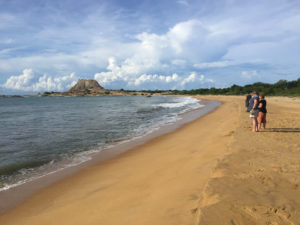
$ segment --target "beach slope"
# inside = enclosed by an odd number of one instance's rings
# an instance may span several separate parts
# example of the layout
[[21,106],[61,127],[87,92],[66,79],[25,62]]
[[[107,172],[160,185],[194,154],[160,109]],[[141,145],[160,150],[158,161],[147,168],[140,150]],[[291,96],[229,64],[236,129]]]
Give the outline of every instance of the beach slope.
[[174,132],[158,137],[115,158],[85,169],[71,177],[65,179],[39,192],[14,209],[0,216],[0,224],[45,225],[59,224],[70,225],[83,224],[87,225],[112,224],[148,225],[233,224],[295,224],[299,221],[300,197],[299,179],[300,175],[300,101],[288,98],[275,98],[269,99],[268,129],[262,132],[256,133],[251,132],[249,115],[244,112],[244,99],[240,97],[207,96],[206,99],[222,100],[223,104],[214,111],[182,127]]
[[[240,224],[247,225],[259,224],[286,225],[298,225],[300,222],[300,108],[300,98],[274,97],[268,97],[267,129],[256,133],[251,133],[251,123],[247,115],[241,115],[239,122],[234,134],[234,141],[231,146],[232,153],[219,162],[210,181],[202,195],[202,200],[200,204],[199,216],[197,224],[206,225]],[[215,199],[214,204],[207,203],[207,199]],[[231,99],[224,97],[224,101]]]

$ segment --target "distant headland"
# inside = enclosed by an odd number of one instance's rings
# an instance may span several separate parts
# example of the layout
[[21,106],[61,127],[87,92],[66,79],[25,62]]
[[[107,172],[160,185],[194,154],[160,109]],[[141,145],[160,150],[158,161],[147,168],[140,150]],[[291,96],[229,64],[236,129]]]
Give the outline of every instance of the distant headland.
[[90,79],[80,79],[75,85],[66,92],[43,92],[45,93],[38,95],[41,96],[131,96],[135,95],[144,96],[151,96],[151,94],[140,91],[126,91],[122,89],[120,90],[108,90],[102,87],[96,80]]

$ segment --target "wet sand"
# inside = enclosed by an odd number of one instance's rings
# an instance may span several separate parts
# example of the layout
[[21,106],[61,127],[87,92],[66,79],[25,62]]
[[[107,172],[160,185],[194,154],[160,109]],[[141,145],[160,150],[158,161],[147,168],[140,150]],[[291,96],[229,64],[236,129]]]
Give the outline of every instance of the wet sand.
[[268,124],[266,130],[258,133],[251,132],[249,115],[244,110],[244,97],[205,96],[200,98],[222,101],[223,105],[212,112],[170,133],[158,137],[146,143],[107,161],[83,169],[78,173],[42,190],[14,209],[0,216],[0,224],[44,225],[57,224],[128,224],[132,225],[205,224],[298,224],[300,220],[300,190],[299,186],[300,178],[300,100],[288,98],[267,98],[269,112],[267,116]]
[[4,191],[0,191],[0,215],[10,210],[20,204],[25,200],[42,189],[51,185],[65,178],[73,175],[84,168],[96,165],[106,160],[111,159],[129,150],[146,143],[155,138],[171,132],[192,121],[212,111],[221,104],[221,102],[201,100],[201,105],[206,107],[202,107],[185,112],[179,115],[180,119],[174,122],[165,124],[157,129],[145,134],[116,144],[99,152],[89,154],[90,160],[84,162],[74,166],[69,167],[65,167],[69,163],[68,159],[66,162],[62,161],[57,167],[50,170],[40,177],[31,181],[22,184]]

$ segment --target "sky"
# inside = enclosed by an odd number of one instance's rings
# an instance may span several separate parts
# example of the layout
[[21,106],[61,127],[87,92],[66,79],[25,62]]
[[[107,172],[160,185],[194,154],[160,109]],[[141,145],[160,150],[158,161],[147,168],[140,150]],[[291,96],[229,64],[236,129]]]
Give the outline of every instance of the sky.
[[191,89],[217,87],[227,87],[235,84],[242,85],[258,82],[274,83],[281,79],[294,80],[300,78],[300,0],[294,0],[125,0],[87,0],[83,1],[67,0],[0,0],[0,93],[34,93],[48,91],[66,91],[80,79],[95,79],[106,89]]

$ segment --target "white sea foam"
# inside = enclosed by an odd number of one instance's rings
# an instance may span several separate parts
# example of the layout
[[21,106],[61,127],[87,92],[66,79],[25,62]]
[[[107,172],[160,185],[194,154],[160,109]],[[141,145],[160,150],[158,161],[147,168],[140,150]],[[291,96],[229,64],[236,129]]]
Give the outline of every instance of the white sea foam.
[[188,105],[192,105],[192,104],[196,106],[196,105],[200,105],[198,104],[200,101],[194,98],[188,97],[179,97],[181,98],[176,98],[176,102],[172,103],[162,103],[158,104],[158,106],[168,108],[176,108],[183,107]]
[[134,130],[135,135],[134,139],[143,137],[150,134],[155,131],[159,129],[163,126],[167,124],[175,123],[177,121],[182,119],[183,118],[179,115],[181,114],[198,108],[204,107],[204,105],[199,104],[200,100],[190,97],[179,97],[174,100],[178,102],[170,103],[162,103],[151,106],[154,108],[152,109],[167,108],[178,108],[182,107],[183,109],[177,113],[174,113],[162,116],[162,117],[158,119],[160,120],[152,121],[150,125],[148,124],[144,124]]
[[103,149],[100,148],[98,149],[93,149],[88,151],[82,152],[58,162],[56,162],[53,160],[48,163],[44,165],[34,169],[35,168],[22,169],[19,171],[21,176],[23,177],[22,179],[17,177],[16,176],[16,181],[12,183],[4,183],[2,187],[0,187],[0,191],[3,191],[8,190],[12,188],[41,178],[58,172],[70,167],[77,166],[92,159],[92,155],[98,153]]

